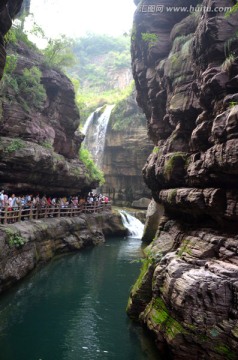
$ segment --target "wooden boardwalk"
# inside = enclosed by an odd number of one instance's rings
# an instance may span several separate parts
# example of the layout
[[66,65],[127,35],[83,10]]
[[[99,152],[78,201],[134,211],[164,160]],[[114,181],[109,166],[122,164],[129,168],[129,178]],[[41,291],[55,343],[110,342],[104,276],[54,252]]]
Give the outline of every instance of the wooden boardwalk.
[[1,224],[6,224],[15,223],[21,221],[49,218],[70,217],[79,216],[82,214],[86,214],[99,213],[103,211],[111,211],[111,203],[96,202],[92,204],[85,203],[77,206],[71,205],[67,207],[65,206],[63,207],[59,205],[51,206],[40,206],[42,205],[34,206],[33,204],[30,206],[20,206],[17,208],[8,209],[10,208],[7,206],[0,209],[0,220]]

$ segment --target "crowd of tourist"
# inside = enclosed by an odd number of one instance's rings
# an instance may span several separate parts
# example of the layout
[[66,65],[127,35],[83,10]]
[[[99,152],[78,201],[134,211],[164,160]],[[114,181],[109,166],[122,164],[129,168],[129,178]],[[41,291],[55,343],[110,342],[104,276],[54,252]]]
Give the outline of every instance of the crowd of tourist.
[[0,208],[7,208],[9,211],[13,209],[16,210],[21,206],[23,208],[30,208],[31,206],[36,207],[55,207],[55,206],[63,208],[73,207],[77,207],[83,204],[103,203],[107,204],[109,200],[107,196],[102,196],[104,195],[91,192],[86,195],[88,196],[65,196],[61,197],[49,196],[43,195],[41,198],[39,194],[35,195],[28,194],[26,195],[15,195],[14,193],[10,195],[5,193],[3,189],[0,193]]

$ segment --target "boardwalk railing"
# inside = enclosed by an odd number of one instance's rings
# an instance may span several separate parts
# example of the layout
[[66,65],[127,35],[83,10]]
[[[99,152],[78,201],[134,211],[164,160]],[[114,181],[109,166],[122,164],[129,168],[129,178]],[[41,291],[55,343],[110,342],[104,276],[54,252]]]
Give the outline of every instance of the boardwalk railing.
[[79,204],[78,206],[72,205],[67,206],[55,205],[44,205],[46,206],[39,205],[21,206],[13,208],[9,208],[8,206],[0,208],[0,222],[3,224],[15,223],[16,222],[28,220],[48,218],[58,217],[69,217],[78,216],[82,214],[99,213],[103,211],[111,211],[111,203],[95,202],[91,204],[87,203],[83,204]]

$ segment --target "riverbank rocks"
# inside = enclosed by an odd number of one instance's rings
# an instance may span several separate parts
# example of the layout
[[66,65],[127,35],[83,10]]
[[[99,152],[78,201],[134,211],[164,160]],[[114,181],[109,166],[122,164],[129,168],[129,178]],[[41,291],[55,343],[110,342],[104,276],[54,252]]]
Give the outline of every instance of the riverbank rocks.
[[[153,228],[153,242],[146,248],[147,258],[138,282],[130,297],[128,313],[137,314],[137,318],[153,332],[158,346],[168,350],[173,359],[236,359],[238,354],[236,285],[238,281],[237,254],[237,217],[238,149],[237,145],[238,87],[237,79],[238,75],[238,19],[237,12],[227,17],[224,13],[224,7],[234,6],[234,1],[215,0],[192,1],[188,4],[186,0],[156,1],[150,6],[146,0],[139,3],[135,14],[132,36],[132,65],[137,91],[137,101],[147,117],[148,133],[155,146],[143,169],[144,180],[152,192],[154,201],[164,207],[164,215]],[[148,289],[148,297],[144,294],[140,300],[140,291]],[[196,11],[190,10],[197,6],[201,9]]]
[[126,235],[127,231],[122,224],[120,214],[104,212],[106,213],[81,215],[80,217],[69,218],[65,217],[61,218],[49,218],[42,220],[36,220],[21,222],[4,226],[0,226],[0,293],[25,276],[37,266],[37,264],[48,261],[55,256],[69,252],[81,250],[86,247],[100,244],[104,242],[106,236],[119,236]]

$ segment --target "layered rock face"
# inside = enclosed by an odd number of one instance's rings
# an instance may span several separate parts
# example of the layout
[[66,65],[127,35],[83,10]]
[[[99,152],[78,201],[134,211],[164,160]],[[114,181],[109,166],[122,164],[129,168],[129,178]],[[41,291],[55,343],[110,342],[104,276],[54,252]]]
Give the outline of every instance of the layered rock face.
[[[145,182],[152,191],[154,200],[164,206],[165,212],[156,233],[143,269],[143,273],[132,291],[128,311],[134,318],[139,318],[155,333],[157,342],[162,347],[168,347],[173,359],[197,359],[236,359],[238,352],[238,307],[237,303],[238,261],[237,253],[238,245],[237,228],[238,212],[237,208],[238,194],[237,186],[238,172],[237,122],[238,118],[238,37],[238,13],[224,17],[224,7],[235,5],[230,1],[215,0],[204,0],[199,11],[193,11],[199,1],[171,1],[153,1],[153,5],[159,5],[158,10],[148,1],[140,2],[135,17],[132,39],[133,72],[136,83],[138,103],[146,114],[149,134],[156,147],[143,170]],[[190,9],[191,13],[185,9],[178,9],[179,6]],[[174,7],[171,11],[168,7]]]
[[[113,200],[114,204],[121,205],[131,205],[132,201],[151,196],[150,192],[144,183],[141,170],[145,163],[147,158],[153,147],[152,142],[147,138],[146,120],[143,114],[138,113],[138,108],[136,104],[134,93],[118,105],[112,112],[107,130],[103,161],[103,169],[106,182],[102,189],[104,193],[108,193]],[[115,125],[119,124],[119,128]],[[120,124],[123,124],[121,129]]]
[[127,233],[121,222],[121,218],[119,214],[107,212],[99,214],[88,214],[73,218],[59,218],[29,221],[13,224],[9,224],[7,228],[4,226],[0,226],[0,293],[25,276],[36,267],[39,262],[44,262],[48,261],[57,255],[69,252],[82,250],[83,248],[99,244],[105,242],[105,236],[121,236]]
[[12,77],[19,77],[25,69],[39,68],[41,72],[41,81],[46,92],[46,99],[41,107],[36,107],[28,100],[28,107],[19,93],[13,93],[11,88],[7,88],[1,99],[1,108],[0,131],[1,140],[0,147],[0,171],[1,177],[0,181],[1,187],[7,191],[32,192],[45,192],[59,194],[74,194],[82,190],[86,190],[95,185],[90,182],[90,177],[87,170],[78,157],[78,152],[84,135],[77,131],[79,124],[79,113],[74,100],[75,96],[73,86],[67,77],[60,72],[44,65],[44,59],[36,52],[28,47],[23,42],[13,49],[17,64]]

